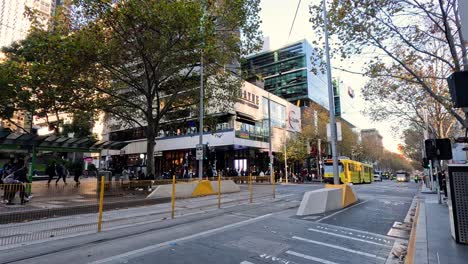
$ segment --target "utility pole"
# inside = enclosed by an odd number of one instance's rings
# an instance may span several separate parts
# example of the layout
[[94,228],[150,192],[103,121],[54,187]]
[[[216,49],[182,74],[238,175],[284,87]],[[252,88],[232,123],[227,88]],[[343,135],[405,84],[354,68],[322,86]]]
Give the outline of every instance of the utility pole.
[[321,139],[318,139],[317,146],[317,177],[321,180],[322,180],[321,173]]
[[[430,159],[426,156],[426,152],[424,147],[424,151],[423,154],[428,159],[429,163],[429,165],[430,189],[433,190],[434,186],[433,173],[433,169],[434,163],[432,158]],[[429,133],[429,126],[427,109],[423,109],[424,113],[425,130],[424,131],[424,139],[431,139],[432,137],[431,133]],[[423,146],[424,146],[424,142],[423,141]]]
[[276,183],[275,182],[274,174],[273,169],[273,163],[272,144],[272,134],[271,115],[271,108],[270,91],[268,94],[268,121],[269,139],[269,158],[270,164],[269,162],[270,174],[272,184]]
[[[199,115],[199,145],[203,146],[203,131],[204,123],[203,125],[204,117],[204,75],[203,77],[204,71],[203,50],[204,46],[204,42],[203,41],[202,46],[200,61],[200,82]],[[199,180],[203,180],[203,166],[204,158],[200,159],[199,158],[198,175]],[[203,14],[201,24],[201,32],[203,35],[204,29],[204,21],[205,17],[206,7],[205,1],[202,2],[203,8]],[[205,152],[206,151],[207,151],[204,146],[203,148]]]
[[288,173],[287,158],[287,152],[286,141],[286,137],[284,137],[285,141],[284,142],[284,160],[285,164],[284,169],[285,167],[285,173],[286,183],[288,183]]
[[332,156],[333,162],[333,166],[334,184],[336,185],[340,184],[340,181],[338,168],[337,145],[337,132],[335,116],[334,95],[332,84],[331,67],[331,63],[329,47],[329,37],[327,24],[328,24],[327,14],[326,7],[326,0],[323,0],[323,14],[324,22],[325,44],[327,71],[328,92],[329,98],[329,109],[330,121],[331,143]]

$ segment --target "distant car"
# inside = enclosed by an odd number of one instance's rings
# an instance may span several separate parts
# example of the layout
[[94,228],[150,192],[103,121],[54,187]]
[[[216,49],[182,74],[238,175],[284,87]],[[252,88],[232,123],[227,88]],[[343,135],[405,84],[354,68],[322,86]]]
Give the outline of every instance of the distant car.
[[373,177],[374,181],[382,181],[382,178],[380,174],[374,174]]

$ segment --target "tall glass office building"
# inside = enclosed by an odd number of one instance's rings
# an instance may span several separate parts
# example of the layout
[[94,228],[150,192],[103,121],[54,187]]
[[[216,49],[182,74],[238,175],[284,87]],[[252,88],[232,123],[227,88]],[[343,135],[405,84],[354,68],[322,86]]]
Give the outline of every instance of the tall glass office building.
[[328,109],[326,76],[319,71],[316,75],[312,70],[319,65],[320,59],[315,56],[311,45],[306,40],[302,40],[276,50],[261,52],[247,57],[243,65],[243,70],[247,73],[249,81],[261,80],[264,84],[264,89],[295,104],[298,103],[302,106],[307,105],[312,101],[317,103]]
[[47,19],[54,14],[57,5],[61,4],[61,0],[0,0],[0,48],[4,46],[9,46],[15,41],[23,39],[27,36],[31,23],[29,18],[25,14],[25,12],[27,7],[35,10],[39,12]]

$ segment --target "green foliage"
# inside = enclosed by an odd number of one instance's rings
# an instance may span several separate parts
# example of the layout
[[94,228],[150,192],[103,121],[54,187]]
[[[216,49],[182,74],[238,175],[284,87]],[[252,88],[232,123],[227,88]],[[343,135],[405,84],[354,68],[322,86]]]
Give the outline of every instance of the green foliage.
[[[205,92],[204,96],[206,111],[227,110],[232,108],[241,85],[241,80],[232,77],[227,70],[236,69],[236,62],[240,56],[260,47],[259,21],[258,16],[259,0],[229,0],[215,3],[209,0],[204,7],[204,1],[173,1],[129,0],[124,3],[112,4],[105,0],[85,1],[78,1],[80,14],[85,20],[78,35],[87,41],[83,48],[96,71],[107,79],[104,83],[97,81],[94,89],[99,109],[105,112],[123,127],[134,126],[145,127],[148,141],[147,152],[150,157],[154,149],[154,139],[160,123],[188,110],[197,116],[200,79],[200,62],[203,54]],[[153,160],[149,159],[148,163],[149,173],[153,173]]]
[[[153,156],[156,133],[161,122],[168,121],[174,113],[187,109],[193,113],[197,113],[198,95],[200,80],[200,59],[203,54],[206,112],[219,110],[227,111],[233,106],[242,82],[228,71],[236,71],[239,58],[261,47],[259,0],[192,1],[152,0],[130,0],[117,2],[105,0],[77,0],[67,2],[45,29],[35,18],[33,28],[27,38],[5,50],[7,61],[0,66],[1,74],[0,87],[11,104],[3,104],[16,110],[24,109],[36,115],[45,116],[62,112],[74,112],[78,110],[90,113],[102,111],[123,127],[138,126],[146,128],[148,156]],[[148,173],[154,173],[153,159],[148,159]],[[2,116],[8,116],[11,110],[3,106]],[[66,130],[76,130],[72,127]]]
[[[307,147],[307,141],[305,138],[300,135],[297,135],[293,137],[286,140],[285,145],[286,143],[286,151],[287,159],[288,163],[292,163],[297,162],[303,163],[308,156]],[[280,153],[279,151],[278,159],[282,161],[284,161],[284,147]]]
[[63,129],[61,133],[64,136],[68,136],[69,133],[73,133],[75,138],[86,137],[93,137],[92,130],[94,124],[93,115],[94,114],[90,113],[81,111],[73,114],[72,124],[63,124],[62,127]]
[[69,24],[69,15],[66,9],[59,9],[56,15],[49,22],[46,30],[42,23],[35,19],[35,14],[31,12],[33,23],[29,34],[25,39],[3,48],[6,60],[0,64],[0,87],[3,107],[0,108],[0,116],[8,119],[13,111],[23,110],[37,116],[47,118],[51,115],[57,115],[61,112],[68,112],[78,109],[94,110],[91,101],[82,99],[90,96],[87,88],[90,84],[88,78],[94,75],[81,52],[81,42],[72,31]]

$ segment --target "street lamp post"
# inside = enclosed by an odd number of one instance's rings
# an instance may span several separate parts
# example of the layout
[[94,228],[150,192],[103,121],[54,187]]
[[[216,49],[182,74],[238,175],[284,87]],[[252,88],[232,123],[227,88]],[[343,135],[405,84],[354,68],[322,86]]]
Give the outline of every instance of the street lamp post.
[[[203,125],[204,113],[204,78],[203,73],[204,75],[203,45],[204,46],[202,42],[202,47],[200,61],[200,89],[199,110],[199,145],[202,146],[203,144],[203,131],[204,123]],[[203,158],[199,159],[198,174],[199,181],[200,180],[202,180],[203,174]],[[201,32],[203,35],[204,29],[204,24],[203,26],[205,15],[206,9],[206,5],[204,0],[202,3],[203,7],[203,13],[201,27]]]
[[332,152],[333,166],[334,184],[336,185],[340,184],[339,174],[338,169],[337,144],[337,132],[335,116],[334,96],[332,84],[331,67],[331,63],[329,47],[328,24],[327,14],[326,7],[326,0],[323,0],[323,14],[324,24],[325,42],[325,46],[327,69],[327,79],[328,85],[329,105],[330,126],[331,138],[331,144]]

